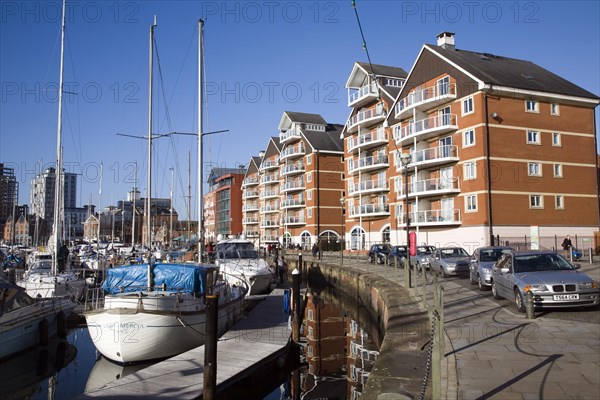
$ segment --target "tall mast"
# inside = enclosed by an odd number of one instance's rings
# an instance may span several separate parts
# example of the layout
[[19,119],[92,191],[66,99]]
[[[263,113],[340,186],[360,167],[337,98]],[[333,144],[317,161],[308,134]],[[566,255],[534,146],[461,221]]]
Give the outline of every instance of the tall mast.
[[203,115],[202,117],[203,101],[203,35],[204,21],[200,18],[198,21],[199,46],[198,51],[198,92],[199,96],[198,107],[198,181],[199,190],[198,211],[198,262],[202,263],[202,254],[204,247],[204,239],[203,232],[204,228],[203,207],[203,147],[202,143],[203,127]]
[[53,273],[56,274],[57,270],[57,263],[59,247],[60,219],[60,213],[62,208],[60,204],[62,197],[60,192],[65,189],[62,186],[62,112],[63,90],[64,53],[64,47],[66,20],[65,16],[66,12],[66,0],[63,0],[61,31],[61,43],[60,62],[59,77],[58,100],[58,115],[57,138],[57,144],[56,148],[57,158],[55,176],[55,192],[54,215],[53,231],[54,249],[54,256],[52,260],[52,265]]
[[137,162],[135,162],[134,173],[134,187],[133,191],[132,210],[132,250],[134,249],[135,243],[135,216],[136,212],[137,190]]
[[156,26],[156,16],[154,16],[153,24],[150,28],[149,43],[149,88],[148,111],[148,175],[148,181],[146,218],[147,222],[147,242],[149,250],[148,257],[148,270],[147,274],[148,286],[148,290],[151,291],[153,286],[152,269],[152,243],[151,220],[151,200],[152,196],[151,183],[151,175],[152,137],[152,111],[153,89],[153,47],[154,29]]
[[191,167],[190,163],[191,157],[191,152],[192,151],[188,150],[188,191],[187,214],[187,233],[186,242],[190,243],[191,233],[191,224],[190,226],[191,218]]

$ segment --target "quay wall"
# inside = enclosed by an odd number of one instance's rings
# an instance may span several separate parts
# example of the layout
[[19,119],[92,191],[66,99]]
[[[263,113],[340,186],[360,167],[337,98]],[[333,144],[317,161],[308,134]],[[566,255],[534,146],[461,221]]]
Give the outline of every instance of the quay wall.
[[[308,280],[311,290],[321,294],[333,291],[343,295],[356,300],[356,310],[363,315],[359,321],[362,327],[376,325],[375,342],[380,344],[380,353],[365,385],[361,399],[368,400],[381,398],[408,399],[415,399],[420,397],[426,370],[431,329],[431,324],[428,314],[413,297],[408,289],[377,274],[365,272],[355,268],[323,263],[308,263],[304,260],[302,268],[303,278]],[[431,384],[428,380],[423,398],[431,398]],[[289,261],[292,269],[298,265],[297,261]]]

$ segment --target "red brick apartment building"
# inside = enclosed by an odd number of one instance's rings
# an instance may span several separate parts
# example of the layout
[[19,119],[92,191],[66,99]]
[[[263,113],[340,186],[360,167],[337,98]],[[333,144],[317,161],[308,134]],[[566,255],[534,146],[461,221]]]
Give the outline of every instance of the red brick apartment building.
[[531,62],[489,54],[455,49],[453,33],[445,32],[438,36],[438,44],[423,46],[410,72],[405,75],[401,69],[361,63],[356,63],[348,80],[349,102],[352,112],[344,131],[347,200],[346,229],[353,249],[363,247],[360,237],[369,242],[390,241],[397,244],[406,242],[407,210],[410,230],[417,232],[417,243],[440,245],[455,243],[471,250],[476,246],[490,244],[498,237],[531,237],[575,235],[590,236],[598,229],[599,214],[598,183],[594,108],[600,103],[597,96]]
[[320,115],[294,112],[284,112],[279,124],[280,137],[272,137],[260,157],[252,157],[243,182],[243,223],[245,232],[258,233],[257,243],[264,245],[279,243],[286,245],[293,244],[308,249],[320,239],[321,243],[338,243],[342,230],[340,198],[343,194],[343,149],[340,135],[343,126],[327,123]]
[[243,180],[246,172],[246,168],[213,168],[208,176],[209,192],[204,195],[204,228],[206,241],[216,241],[217,236],[221,234],[226,236],[231,235],[238,235],[243,233],[242,218],[242,192]]

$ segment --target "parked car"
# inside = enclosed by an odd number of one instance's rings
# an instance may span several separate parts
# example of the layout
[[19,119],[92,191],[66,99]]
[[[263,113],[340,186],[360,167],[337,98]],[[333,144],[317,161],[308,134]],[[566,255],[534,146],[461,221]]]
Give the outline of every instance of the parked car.
[[572,265],[560,254],[550,251],[524,251],[505,254],[497,261],[492,271],[492,293],[495,299],[504,298],[514,300],[518,312],[525,312],[525,300],[527,292],[531,292],[533,296],[534,307],[539,308],[564,307],[597,306],[600,301],[600,293],[597,282],[587,275],[578,271],[579,265]]
[[383,243],[381,244],[373,244],[370,249],[368,253],[369,262],[373,263],[386,264],[388,256],[391,250],[391,245],[388,243]]
[[492,269],[497,260],[504,254],[514,251],[511,247],[503,246],[490,246],[486,247],[477,248],[473,253],[470,265],[470,271],[469,275],[471,284],[477,284],[480,290],[487,290],[491,288],[491,281]]
[[407,256],[407,250],[405,245],[395,245],[397,246],[392,246],[392,247],[388,255],[388,264],[391,265],[395,265],[397,259],[398,266],[402,266],[403,265]]
[[469,273],[469,265],[471,261],[471,258],[467,251],[461,247],[445,247],[436,249],[430,259],[430,267],[432,271],[439,272],[443,277],[447,277],[450,275],[456,275],[462,273]]
[[417,246],[417,251],[415,256],[410,256],[410,261],[411,267],[415,267],[419,269],[424,268],[430,268],[430,260],[435,250],[435,246],[424,245],[426,246]]

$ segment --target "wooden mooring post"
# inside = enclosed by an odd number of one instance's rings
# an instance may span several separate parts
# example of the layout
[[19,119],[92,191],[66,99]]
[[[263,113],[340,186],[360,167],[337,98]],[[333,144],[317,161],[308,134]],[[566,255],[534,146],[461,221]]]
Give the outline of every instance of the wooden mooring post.
[[212,400],[216,399],[217,360],[218,318],[218,295],[206,295],[205,311],[206,317],[205,334],[204,371],[203,375],[204,379],[203,384],[203,400]]

